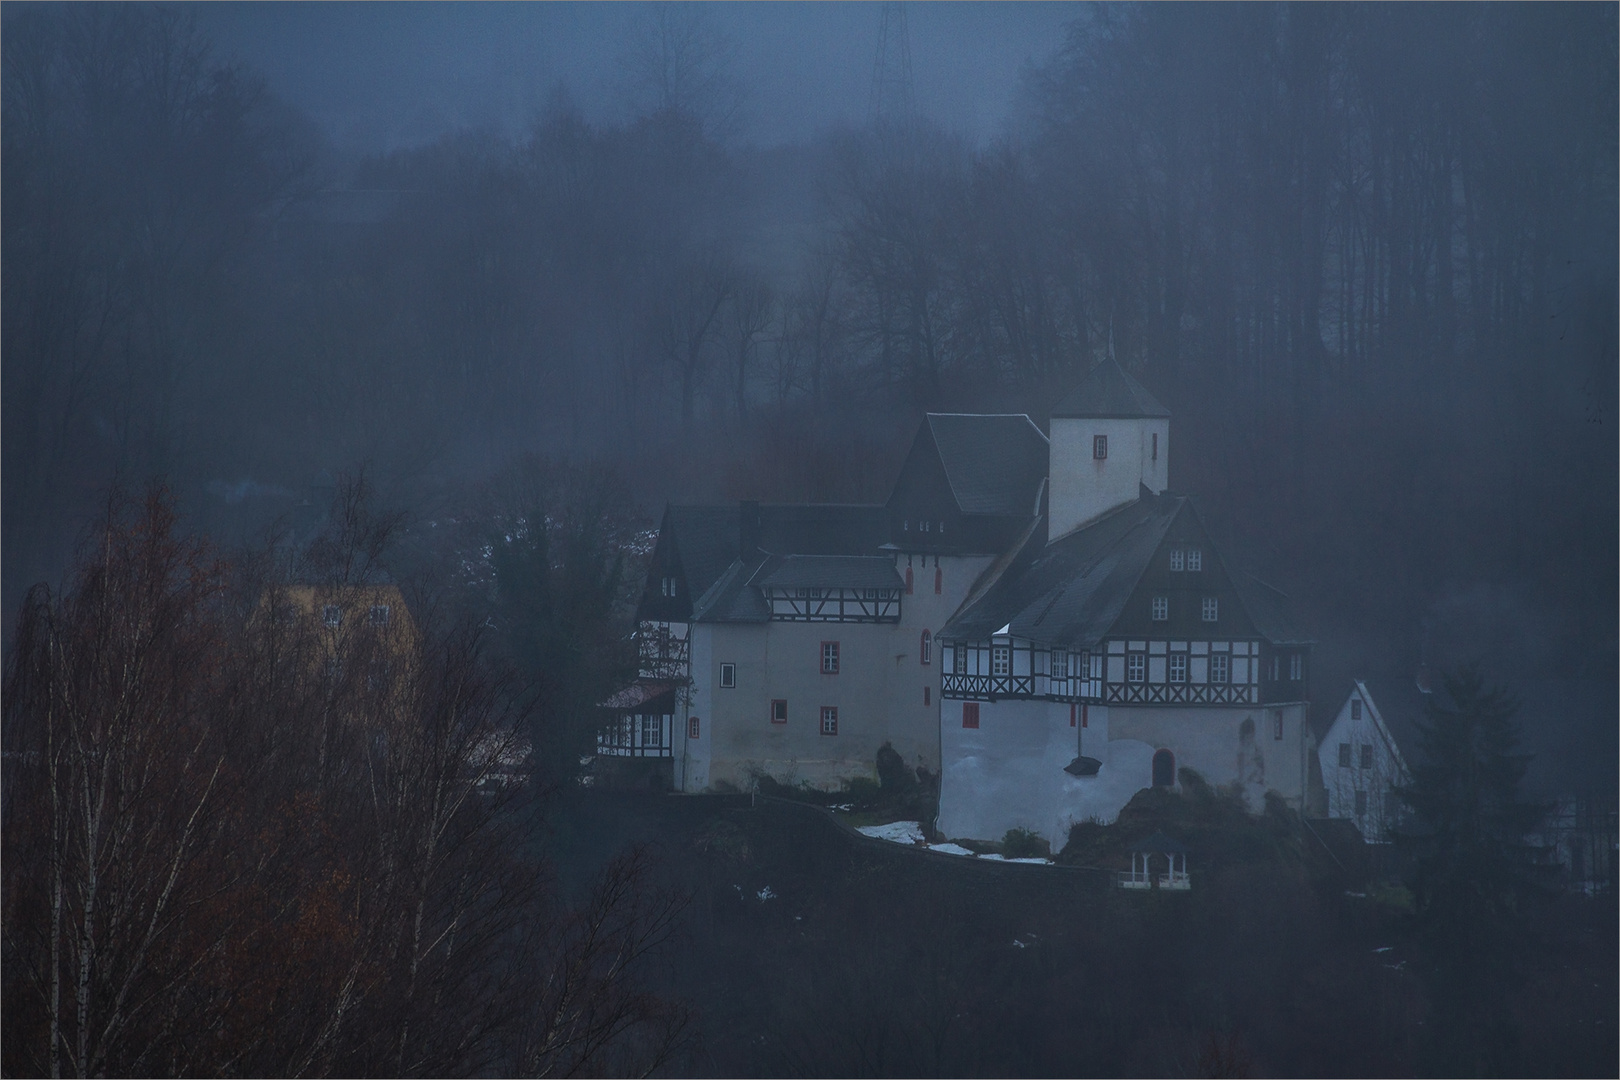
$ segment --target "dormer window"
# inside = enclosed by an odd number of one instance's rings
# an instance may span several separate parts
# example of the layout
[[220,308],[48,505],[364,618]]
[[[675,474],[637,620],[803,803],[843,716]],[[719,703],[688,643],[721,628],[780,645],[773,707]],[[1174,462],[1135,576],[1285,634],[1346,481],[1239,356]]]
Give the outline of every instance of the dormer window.
[[1106,434],[1099,434],[1093,436],[1093,456],[1094,460],[1105,460],[1108,455],[1108,443]]

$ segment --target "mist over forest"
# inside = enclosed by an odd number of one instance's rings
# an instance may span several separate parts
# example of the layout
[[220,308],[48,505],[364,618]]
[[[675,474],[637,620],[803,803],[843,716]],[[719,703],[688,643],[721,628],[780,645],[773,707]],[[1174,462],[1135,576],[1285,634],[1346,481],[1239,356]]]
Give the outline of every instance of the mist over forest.
[[[1057,14],[1062,29],[1010,75],[1006,116],[962,119],[860,69],[837,73],[845,106],[775,132],[748,74],[764,65],[723,8],[648,4],[618,16],[586,83],[556,79],[499,118],[367,142],[332,127],[208,35],[209,18],[182,6],[7,4],[3,16],[0,171],[0,597],[8,640],[36,581],[59,589],[115,486],[167,485],[181,524],[235,554],[300,521],[348,479],[362,475],[375,507],[400,514],[390,570],[453,610],[487,613],[503,635],[576,658],[531,698],[560,716],[584,715],[620,675],[649,540],[668,502],[882,502],[925,412],[1021,412],[1045,428],[1051,408],[1098,361],[1112,356],[1171,410],[1171,492],[1194,495],[1215,536],[1291,600],[1315,642],[1314,706],[1336,708],[1351,675],[1476,662],[1504,681],[1620,680],[1620,548],[1617,23],[1615,5],[1086,5]],[[579,518],[593,575],[546,593],[546,619],[534,624],[470,568],[480,546],[539,505]],[[1565,765],[1613,794],[1613,726],[1525,733],[1544,794]],[[855,1068],[789,1057],[712,1059],[702,1070]],[[840,14],[861,24],[863,58],[878,46],[879,5]],[[573,623],[568,605],[588,593],[591,618]],[[909,6],[913,36],[938,9]]]

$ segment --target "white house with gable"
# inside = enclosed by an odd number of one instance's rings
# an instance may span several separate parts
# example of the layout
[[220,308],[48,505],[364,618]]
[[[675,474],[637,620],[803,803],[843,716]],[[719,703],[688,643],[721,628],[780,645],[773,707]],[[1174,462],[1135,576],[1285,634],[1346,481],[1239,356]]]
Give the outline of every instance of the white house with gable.
[[1407,698],[1416,698],[1415,710],[1422,710],[1427,692],[1424,679],[1415,680],[1411,695],[1384,694],[1402,714],[1385,718],[1365,678],[1353,679],[1351,690],[1323,733],[1318,753],[1326,799],[1327,817],[1352,820],[1367,842],[1387,842],[1390,831],[1403,817],[1397,789],[1411,781],[1408,766],[1395,733],[1399,729],[1410,743],[1413,705]]

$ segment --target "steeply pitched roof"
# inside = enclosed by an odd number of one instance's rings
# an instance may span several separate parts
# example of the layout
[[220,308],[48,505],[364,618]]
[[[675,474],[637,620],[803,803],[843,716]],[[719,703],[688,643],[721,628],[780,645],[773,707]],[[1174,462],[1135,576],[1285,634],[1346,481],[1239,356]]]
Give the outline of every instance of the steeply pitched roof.
[[893,558],[884,556],[842,556],[791,555],[770,559],[753,578],[753,583],[760,587],[794,588],[805,587],[900,589],[904,584],[895,567]]
[[667,511],[667,524],[680,559],[690,594],[695,597],[700,596],[709,589],[739,555],[739,511],[736,504],[714,506],[670,505]]
[[1083,646],[1094,644],[1113,626],[1170,526],[1186,501],[1183,496],[1145,495],[1090,526],[1073,532],[1039,550],[1026,544],[1026,552],[981,598],[954,617],[938,635],[951,640],[984,640],[1006,625],[1011,635],[1048,645]]
[[1056,405],[1050,415],[1054,418],[1122,418],[1169,417],[1171,413],[1115,360],[1110,358],[1095,365],[1079,385]]
[[757,507],[723,506],[670,506],[669,519],[694,601],[691,616],[696,621],[764,622],[770,613],[761,593],[759,576],[782,571],[790,575],[815,574],[859,577],[859,581],[794,581],[795,585],[895,588],[898,581],[891,557],[878,554],[887,537],[887,519],[882,506],[842,504],[758,504],[757,548],[743,556],[740,529],[742,516]]
[[1306,645],[1315,643],[1298,626],[1292,617],[1285,593],[1250,573],[1235,569],[1229,575],[1245,609],[1258,632],[1274,645]]
[[961,513],[1021,517],[1033,515],[1035,493],[1048,468],[1048,440],[1025,414],[949,414],[931,413],[925,418]]

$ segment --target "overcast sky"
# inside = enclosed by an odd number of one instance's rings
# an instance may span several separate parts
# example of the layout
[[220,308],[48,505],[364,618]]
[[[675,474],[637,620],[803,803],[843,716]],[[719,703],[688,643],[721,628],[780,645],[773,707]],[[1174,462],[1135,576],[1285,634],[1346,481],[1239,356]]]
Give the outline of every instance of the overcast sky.
[[[621,60],[631,28],[650,13],[641,3],[220,3],[190,8],[222,58],[240,60],[264,74],[277,92],[312,115],[347,150],[375,150],[429,139],[460,125],[519,131],[555,84],[565,84],[590,118],[601,121],[619,118],[625,106]],[[735,44],[735,72],[747,90],[742,136],[761,144],[797,140],[838,119],[863,120],[867,113],[882,10],[876,3],[720,3],[705,8],[710,23]],[[906,8],[918,111],[979,143],[1002,131],[1026,63],[1047,58],[1078,11],[1072,3],[911,3]]]

